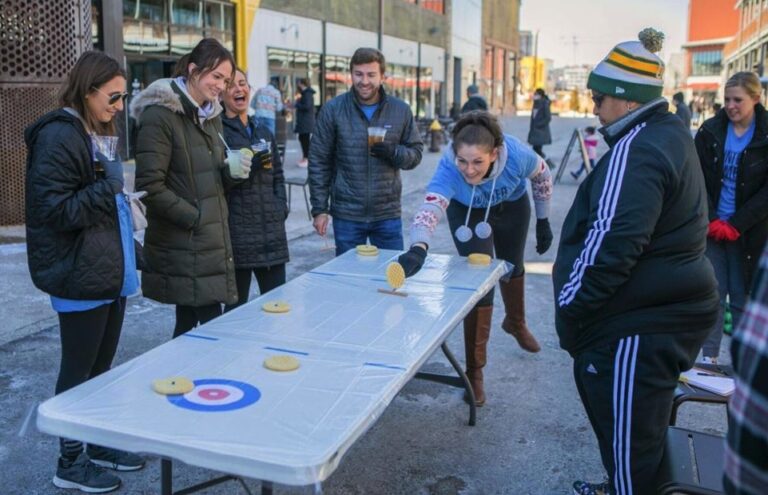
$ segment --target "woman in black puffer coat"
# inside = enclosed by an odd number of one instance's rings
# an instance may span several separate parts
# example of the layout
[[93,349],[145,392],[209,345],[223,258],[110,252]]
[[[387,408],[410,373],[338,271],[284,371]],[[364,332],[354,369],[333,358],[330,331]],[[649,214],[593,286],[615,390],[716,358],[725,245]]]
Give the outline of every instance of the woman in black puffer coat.
[[236,271],[238,303],[224,307],[226,311],[248,302],[252,272],[255,275],[261,295],[286,282],[285,263],[289,260],[285,223],[287,208],[283,169],[273,134],[268,129],[247,115],[250,89],[244,73],[237,68],[232,84],[221,97],[226,111],[223,119],[224,137],[229,147],[234,150],[245,148],[253,149],[254,155],[249,179],[228,191],[227,198],[229,209],[229,227]]
[[733,318],[733,328],[737,327],[749,295],[753,275],[756,271],[760,255],[768,237],[768,114],[760,102],[761,86],[757,75],[749,72],[739,72],[730,77],[725,86],[724,107],[718,114],[704,122],[697,134],[695,140],[707,190],[709,224],[707,244],[707,255],[713,265],[718,282],[721,307],[718,320],[703,347],[704,362],[716,362],[719,354],[723,328],[724,305],[727,297]]
[[[114,115],[123,109],[126,86],[125,74],[114,59],[100,52],[85,52],[75,64],[60,94],[60,108],[43,116],[24,131],[27,148],[26,193],[26,226],[28,265],[34,285],[49,295],[51,304],[58,316],[61,341],[61,359],[55,394],[62,393],[109,370],[120,339],[127,299],[138,290],[132,223],[129,203],[123,191],[123,168],[119,159],[93,152],[101,138],[115,135]],[[61,438],[59,459],[53,483],[57,487],[100,493],[117,489],[121,480],[98,466],[104,466],[123,471],[141,469],[144,465],[143,459],[135,454],[90,444],[85,452],[83,443],[76,439]]]

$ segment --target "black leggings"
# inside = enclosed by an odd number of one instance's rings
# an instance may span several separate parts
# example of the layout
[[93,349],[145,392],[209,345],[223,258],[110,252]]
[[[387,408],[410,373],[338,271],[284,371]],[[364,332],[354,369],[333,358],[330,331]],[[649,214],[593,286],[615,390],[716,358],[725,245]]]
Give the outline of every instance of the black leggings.
[[[466,256],[472,253],[483,253],[493,256],[495,250],[496,258],[505,260],[513,265],[512,278],[524,275],[524,254],[531,211],[529,199],[527,193],[513,201],[506,201],[492,207],[489,214],[488,221],[492,228],[492,235],[486,239],[479,238],[474,232],[475,226],[484,219],[486,208],[472,208],[468,225],[473,232],[472,238],[466,243],[460,242],[455,236],[456,229],[464,224],[468,207],[452,199],[447,210],[447,215],[452,237],[459,255]],[[477,306],[488,306],[493,304],[494,293],[492,289],[478,302]]]
[[195,306],[176,305],[176,322],[173,337],[173,339],[187,332],[199,324],[203,324],[214,319],[222,314],[221,304],[215,303],[208,305],[195,307]]
[[311,133],[300,133],[298,136],[302,151],[302,158],[307,160],[309,151]]
[[546,158],[546,156],[543,151],[543,145],[532,145],[534,152],[540,156],[542,158]]
[[285,263],[266,267],[237,269],[236,272],[236,282],[238,293],[238,302],[233,305],[226,305],[224,311],[229,311],[248,302],[251,282],[251,274],[255,275],[259,288],[260,294],[264,294],[277,287],[284,284],[286,280],[286,276]]
[[[120,297],[113,302],[85,311],[58,313],[60,328],[61,350],[61,363],[55,390],[56,395],[74,387],[109,370],[115,355],[121,332],[125,312],[126,298]],[[60,438],[60,455],[73,459],[84,449],[80,441]]]
[[60,325],[61,350],[62,354],[59,374],[54,393],[59,394],[109,370],[116,351],[121,332],[125,312],[126,298],[120,297],[110,304],[105,304],[91,310],[74,312],[58,313]]

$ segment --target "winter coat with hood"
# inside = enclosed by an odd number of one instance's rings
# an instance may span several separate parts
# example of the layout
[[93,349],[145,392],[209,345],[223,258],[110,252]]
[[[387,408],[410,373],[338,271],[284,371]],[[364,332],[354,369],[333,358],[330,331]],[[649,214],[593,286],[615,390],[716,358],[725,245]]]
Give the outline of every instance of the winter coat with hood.
[[[399,171],[415,168],[421,161],[423,145],[409,106],[403,101],[387,95],[382,88],[378,107],[369,122],[363,112],[353,89],[334,98],[324,105],[320,112],[310,148],[309,159],[309,182],[313,216],[323,213],[350,221],[370,222],[401,217],[401,199],[402,185]],[[393,160],[384,160],[370,155],[368,145],[368,127],[384,127],[387,131],[384,141],[395,146]]]
[[600,130],[610,148],[580,186],[564,222],[553,274],[556,325],[561,347],[574,355],[634,334],[698,332],[705,336],[715,323],[719,304],[713,268],[705,255],[707,224],[705,187],[693,140],[679,118],[668,111],[668,103],[659,97]]
[[147,207],[148,226],[146,230],[144,252],[146,265],[142,273],[142,289],[144,296],[165,303],[197,307],[217,303],[235,304],[238,296],[235,279],[235,269],[229,231],[225,188],[234,184],[225,165],[224,147],[219,137],[222,130],[220,115],[223,107],[215,100],[212,111],[203,122],[198,113],[199,109],[173,79],[162,79],[154,82],[138,95],[131,104],[131,113],[138,123],[136,146],[136,189],[149,193],[143,200]]
[[550,145],[552,141],[550,128],[551,116],[550,105],[551,103],[548,97],[543,96],[534,101],[531,115],[529,132],[527,140],[530,145],[537,146]]
[[[755,105],[755,128],[752,139],[739,158],[736,182],[735,214],[728,220],[741,234],[738,240],[743,249],[743,264],[745,289],[749,292],[753,275],[756,271],[762,250],[768,238],[768,113],[762,105]],[[708,206],[708,217],[710,221],[717,218],[717,208],[722,188],[724,154],[724,150],[729,120],[723,108],[713,117],[704,122],[695,137],[696,146],[704,175],[707,192]]]
[[250,134],[238,116],[231,118],[223,117],[224,136],[229,146],[234,149],[250,148],[252,143],[257,143],[263,140],[271,143],[272,159],[272,168],[264,169],[257,154],[254,159],[248,180],[232,187],[228,192],[227,197],[229,209],[229,225],[235,264],[238,269],[267,267],[288,262],[289,258],[285,222],[287,215],[286,194],[282,162],[272,133],[252,117],[248,119],[247,125],[250,129]]
[[28,265],[34,285],[50,295],[66,299],[83,300],[113,299],[119,297],[123,285],[124,263],[115,196],[119,191],[105,179],[97,178],[93,164],[90,139],[80,119],[65,110],[60,109],[47,114],[25,130],[25,141],[27,146],[26,195],[26,232]]
[[314,131],[315,123],[315,115],[314,98],[315,90],[310,87],[308,87],[301,91],[301,95],[295,106],[295,132],[298,134],[309,134]]

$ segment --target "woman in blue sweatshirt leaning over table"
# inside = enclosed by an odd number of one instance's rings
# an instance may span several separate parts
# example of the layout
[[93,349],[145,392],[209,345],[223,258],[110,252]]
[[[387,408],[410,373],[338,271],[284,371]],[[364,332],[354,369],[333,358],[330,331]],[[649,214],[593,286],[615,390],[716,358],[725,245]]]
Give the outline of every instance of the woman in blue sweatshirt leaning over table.
[[[424,263],[432,235],[441,218],[446,214],[457,251],[463,257],[475,252],[494,256],[515,265],[513,269],[499,284],[506,312],[502,328],[516,338],[521,348],[534,353],[541,349],[525,322],[524,297],[524,252],[531,210],[527,192],[527,178],[531,182],[537,219],[536,230],[537,252],[542,255],[550,247],[553,237],[548,219],[553,182],[548,167],[540,157],[514,137],[503,134],[498,121],[488,112],[474,111],[463,116],[455,125],[452,144],[445,152],[428,186],[424,203],[414,217],[410,230],[411,248],[398,259],[407,277],[416,274]],[[490,292],[481,299],[464,320],[464,334],[467,371],[478,407],[485,403],[482,370],[486,363],[486,349],[491,326],[494,292]]]

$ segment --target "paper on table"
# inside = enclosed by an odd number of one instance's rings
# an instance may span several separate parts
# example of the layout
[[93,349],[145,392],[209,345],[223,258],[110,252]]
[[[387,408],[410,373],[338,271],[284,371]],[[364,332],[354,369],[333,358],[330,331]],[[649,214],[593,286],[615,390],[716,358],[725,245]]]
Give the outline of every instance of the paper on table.
[[733,392],[735,388],[735,384],[733,378],[724,376],[699,368],[694,368],[680,374],[679,380],[682,382],[722,396],[730,396]]

